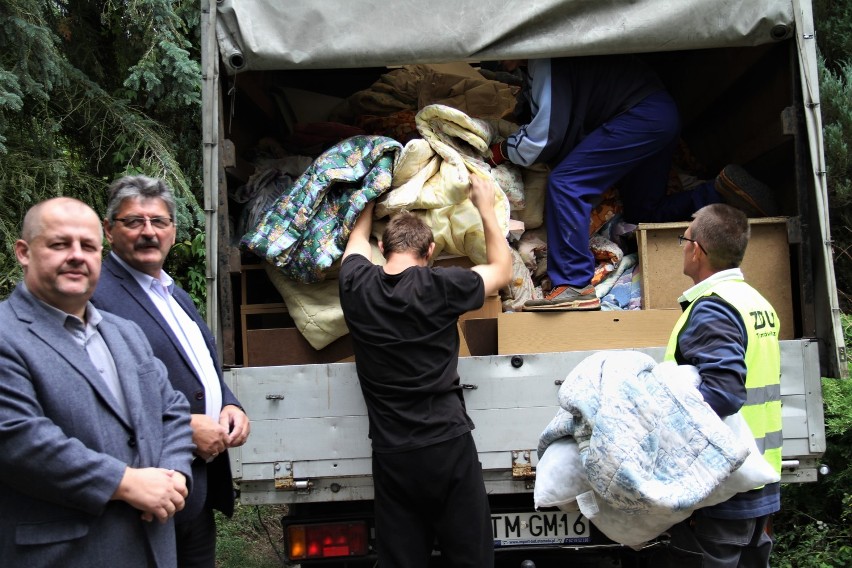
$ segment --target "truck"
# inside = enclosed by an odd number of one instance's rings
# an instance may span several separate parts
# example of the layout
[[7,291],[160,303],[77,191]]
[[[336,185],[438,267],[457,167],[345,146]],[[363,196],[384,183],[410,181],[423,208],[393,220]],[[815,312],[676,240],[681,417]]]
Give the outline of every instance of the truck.
[[[682,138],[695,158],[712,169],[736,162],[773,187],[782,217],[753,220],[753,238],[742,270],[773,303],[782,318],[783,483],[816,482],[825,448],[821,378],[846,376],[846,361],[833,267],[821,122],[814,19],[810,0],[617,0],[606,2],[567,0],[457,2],[452,0],[377,2],[328,0],[313,2],[202,0],[203,173],[207,247],[207,318],[217,337],[227,380],[253,422],[248,443],[230,452],[241,504],[282,506],[286,563],[293,566],[374,566],[376,538],[371,524],[373,494],[366,410],[346,337],[317,350],[302,339],[261,262],[239,249],[238,221],[245,207],[233,197],[254,175],[257,150],[265,141],[290,135],[301,122],[326,122],[330,105],[368,87],[389,71],[415,65],[466,64],[478,70],[484,61],[632,53],[653,65],[678,103],[683,122]],[[640,310],[550,314],[479,312],[462,322],[459,370],[492,509],[495,549],[500,566],[541,566],[572,564],[597,567],[651,565],[664,540],[627,548],[605,537],[579,513],[533,509],[538,437],[558,409],[557,392],[569,371],[592,352],[614,349],[639,350],[659,360],[678,312],[675,298],[688,286],[669,248],[686,224],[639,225],[636,231],[643,304]]]

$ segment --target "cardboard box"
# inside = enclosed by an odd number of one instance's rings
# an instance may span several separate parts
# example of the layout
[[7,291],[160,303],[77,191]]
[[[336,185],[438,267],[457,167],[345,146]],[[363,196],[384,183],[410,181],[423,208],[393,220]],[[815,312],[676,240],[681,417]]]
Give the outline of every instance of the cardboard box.
[[459,336],[459,350],[458,357],[464,357],[471,356],[471,353],[465,337],[464,327],[462,323],[458,321],[457,328]]
[[476,265],[468,257],[464,256],[458,256],[448,255],[446,256],[442,256],[433,260],[432,265],[434,267],[452,267],[471,268]]
[[[246,304],[242,305],[243,362],[245,366],[260,366],[314,364],[355,361],[349,334],[340,338],[321,350],[314,349],[298,330],[292,326],[293,322],[287,318],[286,306],[282,303],[265,304]],[[460,356],[496,354],[496,316],[502,312],[500,297],[495,295],[487,297],[482,307],[465,313],[459,318]],[[268,318],[269,322],[250,322],[249,319],[260,316],[281,316]],[[488,324],[474,323],[467,329],[465,324],[470,321],[489,321],[493,322],[489,329]],[[468,336],[472,337],[469,349],[466,340]]]
[[246,350],[244,354],[244,366],[251,366],[295,365],[306,364],[318,364],[338,362],[353,360],[353,350],[349,334],[340,338],[320,350],[315,350],[296,328],[274,328],[272,329],[252,329],[246,330]]
[[462,340],[465,344],[466,354],[473,356],[485,356],[497,354],[498,321],[496,317],[489,318],[480,318],[468,319],[459,322],[459,327],[462,334]]
[[497,354],[502,355],[554,352],[651,347],[664,347],[678,318],[682,313],[680,309],[599,311],[577,312],[521,312],[500,314],[497,319]]
[[[774,307],[782,323],[781,339],[791,339],[795,337],[789,247],[786,217],[750,219],[751,237],[741,267],[746,281],[761,293]],[[677,236],[683,234],[690,223],[676,223],[640,224],[636,231],[641,272],[642,298],[643,309],[679,309],[677,300],[693,283],[691,279],[683,274],[683,250],[679,247]]]
[[481,308],[464,313],[459,318],[459,323],[470,319],[479,319],[496,318],[502,311],[502,303],[500,297],[497,295],[486,297],[483,305]]

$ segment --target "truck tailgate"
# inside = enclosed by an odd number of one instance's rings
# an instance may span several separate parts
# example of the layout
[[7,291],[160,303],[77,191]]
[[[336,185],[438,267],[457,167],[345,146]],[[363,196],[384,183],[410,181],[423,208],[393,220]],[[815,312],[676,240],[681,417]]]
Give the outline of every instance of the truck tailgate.
[[[259,504],[372,499],[371,453],[365,404],[359,387],[354,363],[331,364],[279,367],[231,368],[226,378],[252,420],[252,433],[246,445],[230,452],[236,478],[240,481],[242,503]],[[498,494],[532,492],[538,437],[558,410],[557,391],[569,370],[592,352],[572,352],[508,356],[472,357],[460,358],[459,368],[468,411],[476,426],[474,433],[489,492]],[[819,366],[816,342],[804,340],[782,341],[782,388],[785,482],[815,480],[819,457],[825,447],[822,402],[818,377]],[[642,350],[658,360],[662,358],[662,347]]]

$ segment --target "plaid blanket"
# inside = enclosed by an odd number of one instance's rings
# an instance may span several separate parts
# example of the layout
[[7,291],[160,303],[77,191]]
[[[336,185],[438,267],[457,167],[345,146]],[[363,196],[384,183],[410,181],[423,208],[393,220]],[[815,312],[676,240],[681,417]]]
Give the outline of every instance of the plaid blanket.
[[319,156],[288,190],[278,198],[257,223],[241,240],[241,246],[270,262],[288,278],[305,283],[317,282],[325,279],[325,273],[342,254],[354,223],[367,204],[390,188],[394,161],[403,146],[389,137],[361,135],[343,140]]

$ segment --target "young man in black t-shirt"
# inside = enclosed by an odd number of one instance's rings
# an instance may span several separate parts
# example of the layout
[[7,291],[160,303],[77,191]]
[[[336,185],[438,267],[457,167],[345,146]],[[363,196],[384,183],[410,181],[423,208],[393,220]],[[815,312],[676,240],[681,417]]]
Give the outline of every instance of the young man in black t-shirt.
[[457,323],[460,314],[482,306],[486,297],[508,284],[511,276],[511,257],[505,237],[501,232],[494,212],[495,185],[488,180],[472,174],[470,198],[483,219],[487,263],[470,269],[428,267],[435,246],[431,229],[412,213],[400,213],[389,222],[379,245],[387,263],[382,268],[369,261],[373,207],[371,203],[359,217],[346,247],[340,274],[340,295],[345,319],[352,337],[359,380],[367,405],[373,452],[373,476],[375,491],[375,513],[379,560],[381,566],[427,567],[436,536],[443,556],[452,566],[476,568],[493,567],[493,541],[489,507],[478,456],[471,433],[474,426],[466,412],[457,370],[459,342]]

